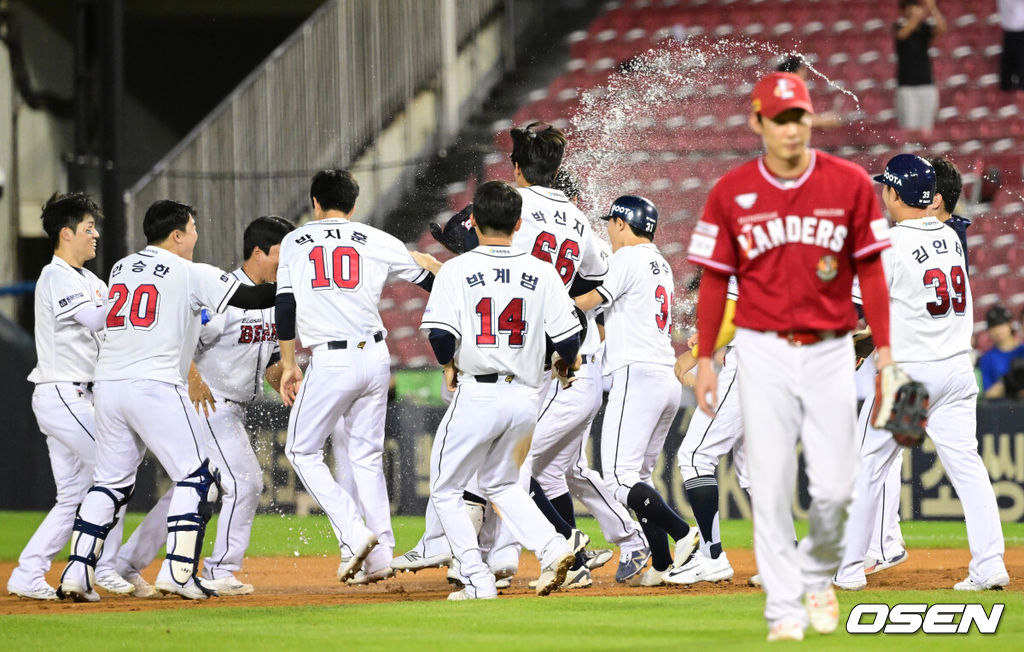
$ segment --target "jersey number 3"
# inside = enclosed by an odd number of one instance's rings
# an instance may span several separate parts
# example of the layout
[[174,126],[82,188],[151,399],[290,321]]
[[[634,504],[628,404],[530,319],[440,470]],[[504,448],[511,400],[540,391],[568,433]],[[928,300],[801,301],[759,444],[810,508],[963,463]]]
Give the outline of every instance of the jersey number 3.
[[923,284],[934,289],[937,301],[928,303],[926,307],[930,315],[934,318],[941,318],[947,316],[951,307],[956,315],[964,315],[967,301],[966,276],[961,266],[953,266],[949,272],[949,283],[945,272],[938,268],[933,268],[926,271],[923,278]]
[[[521,348],[524,343],[524,334],[527,330],[527,324],[524,320],[523,314],[524,300],[520,298],[515,298],[510,301],[497,317],[497,333],[507,333],[509,337],[509,346],[513,348]],[[480,318],[480,332],[476,337],[476,346],[489,348],[498,346],[497,337],[494,330],[494,321],[493,302],[491,298],[482,298],[478,303],[475,310]]]
[[670,316],[671,296],[664,286],[658,286],[655,291],[655,298],[658,305],[658,310],[655,315],[656,320],[656,324],[659,330],[665,332],[670,322]]
[[150,330],[157,320],[157,311],[159,303],[158,289],[153,284],[141,284],[132,293],[124,283],[119,283],[112,286],[109,291],[110,308],[106,320],[106,328],[112,330],[118,330],[126,328],[125,307],[131,297],[130,307],[127,312],[127,320],[135,328],[142,330]]
[[314,264],[314,277],[311,283],[313,289],[318,290],[329,288],[333,285],[341,289],[348,290],[356,288],[360,282],[361,263],[358,251],[352,247],[346,246],[340,246],[333,249],[328,261],[324,246],[316,246],[309,252],[309,260]]

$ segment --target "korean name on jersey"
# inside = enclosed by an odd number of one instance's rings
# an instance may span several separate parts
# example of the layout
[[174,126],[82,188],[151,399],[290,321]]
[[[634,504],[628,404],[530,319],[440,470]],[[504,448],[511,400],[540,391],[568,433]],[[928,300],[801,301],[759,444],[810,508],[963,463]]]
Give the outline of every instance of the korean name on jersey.
[[[270,360],[279,349],[273,308],[245,310],[229,306],[225,312],[211,317],[201,330],[195,361],[198,370],[215,395],[240,403],[252,401],[262,394],[263,377]],[[254,285],[242,269],[237,269],[231,274],[240,284]]]
[[642,244],[620,248],[609,258],[609,270],[602,285],[597,288],[605,302],[606,364],[604,373],[608,374],[628,364],[639,362],[668,365],[675,364],[675,354],[671,344],[672,305],[674,285],[672,270],[654,244]]
[[577,275],[589,280],[597,280],[603,277],[607,270],[607,265],[602,255],[589,220],[561,191],[539,186],[530,186],[518,189],[523,201],[521,213],[523,226],[513,235],[513,246],[532,254],[536,258],[553,264],[565,286],[569,287]]
[[377,309],[385,282],[397,278],[417,284],[427,277],[428,272],[415,263],[404,244],[392,235],[370,226],[340,218],[331,218],[306,223],[288,235],[282,242],[278,272],[278,293],[293,293],[296,301],[296,324],[297,334],[303,345],[310,347],[334,340],[371,337],[378,332],[385,332]]
[[113,266],[109,280],[105,341],[101,349],[95,375],[95,380],[147,379],[182,385],[198,342],[201,325],[201,309],[205,307],[214,313],[224,312],[239,283],[234,277],[211,265],[192,262],[163,249],[150,246],[120,260]]
[[448,331],[460,340],[454,363],[461,373],[472,376],[489,374],[512,375],[521,383],[534,387],[542,385],[546,332],[556,344],[579,332],[582,328],[574,312],[574,306],[558,274],[552,266],[514,247],[481,246],[445,263],[439,272],[425,310],[421,326],[424,330],[434,328]]
[[933,216],[919,219],[905,220],[893,226],[890,231],[891,248],[882,253],[890,294],[891,348],[896,362],[909,362],[942,360],[970,350],[974,320],[972,296],[963,249],[956,232]]
[[74,320],[74,315],[83,308],[103,305],[107,290],[106,285],[88,269],[75,269],[61,258],[54,256],[51,262],[44,267],[37,282],[34,305],[35,323],[34,329],[38,363],[27,378],[34,383],[71,382],[92,382],[100,346],[100,336]]

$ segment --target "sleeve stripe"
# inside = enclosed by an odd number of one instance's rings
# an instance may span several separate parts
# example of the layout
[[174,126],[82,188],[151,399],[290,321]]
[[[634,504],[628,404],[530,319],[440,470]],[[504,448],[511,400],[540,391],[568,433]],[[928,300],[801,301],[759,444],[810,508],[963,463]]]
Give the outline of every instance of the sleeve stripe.
[[854,259],[860,259],[875,252],[889,247],[890,244],[889,240],[882,240],[867,246],[853,253]]
[[430,271],[421,268],[421,272],[416,278],[413,282],[414,284],[418,284],[426,278]]
[[574,327],[567,330],[559,334],[554,336],[550,336],[553,343],[558,343],[582,331],[582,327],[580,324],[576,324]]
[[734,274],[737,270],[735,267],[727,265],[702,257],[692,255],[687,257],[689,261],[724,273]]
[[610,304],[614,299],[609,290],[608,291],[604,285],[594,288],[603,298],[605,303]]
[[218,305],[216,309],[217,313],[223,312],[228,302],[238,288],[239,282],[233,278],[233,282]]
[[444,322],[423,320],[419,329],[424,330],[432,328],[438,328],[447,331],[460,338],[461,338],[461,332],[456,327]]

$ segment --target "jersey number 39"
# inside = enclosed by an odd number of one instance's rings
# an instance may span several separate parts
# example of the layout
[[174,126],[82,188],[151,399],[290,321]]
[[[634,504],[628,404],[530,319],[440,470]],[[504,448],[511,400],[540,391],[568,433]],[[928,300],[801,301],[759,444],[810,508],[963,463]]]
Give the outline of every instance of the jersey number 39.
[[932,287],[936,295],[936,301],[927,303],[926,307],[930,315],[934,318],[939,318],[947,316],[951,307],[956,315],[963,315],[966,309],[967,297],[966,276],[962,267],[957,265],[952,267],[949,272],[949,283],[943,270],[936,268],[929,269],[924,273],[923,282],[926,287]]

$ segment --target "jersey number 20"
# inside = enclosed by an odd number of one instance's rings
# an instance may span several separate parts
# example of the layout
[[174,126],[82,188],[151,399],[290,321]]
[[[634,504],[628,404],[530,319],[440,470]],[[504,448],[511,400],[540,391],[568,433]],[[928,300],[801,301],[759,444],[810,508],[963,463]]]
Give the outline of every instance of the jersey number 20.
[[360,280],[361,266],[359,252],[352,247],[346,246],[335,247],[330,254],[325,255],[325,247],[316,245],[310,252],[308,257],[314,266],[314,277],[311,283],[313,289],[318,290],[329,288],[333,285],[341,289],[349,290],[358,287]]
[[934,318],[944,317],[949,313],[951,306],[956,315],[963,315],[966,308],[967,296],[966,276],[961,266],[953,266],[950,270],[948,284],[946,274],[940,268],[933,268],[926,271],[923,278],[923,282],[926,287],[932,287],[936,295],[936,301],[927,303],[926,307],[930,315]]
[[[516,348],[522,347],[524,343],[524,334],[527,330],[527,324],[524,320],[523,315],[524,300],[520,298],[513,298],[497,317],[497,333],[507,333],[509,337],[509,346]],[[497,337],[494,330],[494,315],[493,302],[491,298],[482,298],[478,303],[475,310],[481,319],[480,332],[476,337],[476,346],[489,348],[498,346]]]
[[149,330],[157,320],[157,311],[159,303],[158,289],[153,284],[142,284],[135,289],[133,294],[124,283],[119,283],[112,286],[109,291],[109,298],[111,306],[106,319],[106,328],[112,330],[120,330],[126,327],[125,307],[131,297],[130,307],[127,316],[127,321],[135,328],[143,330]]

